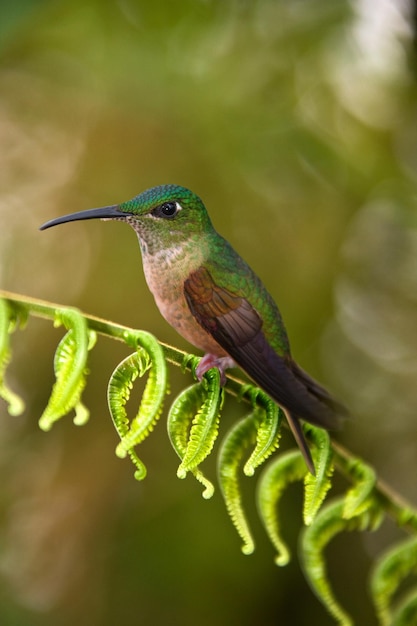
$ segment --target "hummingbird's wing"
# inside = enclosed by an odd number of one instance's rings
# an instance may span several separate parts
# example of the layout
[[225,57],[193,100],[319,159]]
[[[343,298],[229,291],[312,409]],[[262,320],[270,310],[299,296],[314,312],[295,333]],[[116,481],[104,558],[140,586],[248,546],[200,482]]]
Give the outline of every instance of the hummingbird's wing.
[[189,276],[184,285],[184,294],[191,312],[197,321],[253,380],[284,409],[298,443],[303,450],[300,438],[305,443],[297,417],[301,418],[319,426],[332,429],[338,426],[339,417],[344,411],[325,389],[308,376],[292,359],[290,355],[278,355],[267,339],[262,329],[263,323],[261,317],[247,299],[235,294],[216,284],[206,267],[201,267]]

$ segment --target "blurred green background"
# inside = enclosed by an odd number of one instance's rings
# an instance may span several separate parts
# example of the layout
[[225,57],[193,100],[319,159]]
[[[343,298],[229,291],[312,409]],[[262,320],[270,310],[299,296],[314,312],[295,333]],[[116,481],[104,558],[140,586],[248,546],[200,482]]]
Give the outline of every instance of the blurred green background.
[[[15,0],[0,7],[0,287],[81,308],[88,312],[155,333],[161,340],[188,347],[162,320],[145,286],[135,234],[121,223],[83,222],[39,233],[38,225],[61,214],[126,200],[154,184],[175,183],[190,187],[204,199],[216,227],[250,262],[279,303],[297,360],[348,404],[354,417],[336,438],[378,468],[378,474],[415,503],[417,462],[417,219],[416,215],[417,107],[412,5],[398,0],[300,0],[52,1]],[[12,419],[0,405],[0,623],[9,626],[213,625],[333,624],[304,581],[297,558],[283,570],[273,565],[273,552],[255,512],[254,479],[243,481],[245,501],[258,545],[255,554],[245,558],[219,494],[206,503],[196,482],[176,480],[177,459],[168,442],[163,419],[139,453],[149,468],[146,481],[136,483],[130,463],[115,458],[116,439],[106,405],[106,385],[114,366],[129,352],[102,337],[91,355],[89,382],[84,397],[93,414],[88,425],[77,429],[67,417],[45,435],[36,426],[53,382],[52,355],[62,332],[39,320],[31,320],[25,332],[14,334],[9,380],[26,400],[27,412]],[[330,575],[339,598],[361,624],[375,624],[365,582],[372,559],[399,533],[388,521],[376,535],[343,535],[328,549]],[[301,524],[301,487],[294,486],[284,500],[284,529],[294,553]],[[227,403],[221,434],[233,424],[241,409]],[[191,381],[176,371],[172,373],[172,393]],[[206,472],[215,475],[215,453]],[[288,434],[281,445],[293,445]]]

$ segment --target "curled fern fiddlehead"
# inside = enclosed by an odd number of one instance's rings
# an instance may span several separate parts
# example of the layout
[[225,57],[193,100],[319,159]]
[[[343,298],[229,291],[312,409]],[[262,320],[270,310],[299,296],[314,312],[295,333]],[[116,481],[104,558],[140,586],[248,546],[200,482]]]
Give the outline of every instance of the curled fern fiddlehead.
[[203,497],[207,499],[214,494],[214,486],[204,475],[198,467],[210,453],[218,434],[219,418],[224,396],[220,384],[220,377],[218,369],[211,369],[206,373],[202,382],[191,386],[182,392],[174,401],[170,409],[168,417],[168,432],[171,443],[181,460],[177,473],[179,478],[185,478],[187,472],[191,472],[205,487]]
[[317,596],[331,614],[341,626],[350,626],[354,624],[351,618],[340,605],[333,594],[327,572],[324,554],[324,549],[334,536],[343,531],[360,530],[375,530],[382,521],[381,511],[377,504],[370,505],[358,515],[347,519],[343,517],[345,498],[338,498],[328,504],[319,512],[311,526],[307,527],[303,532],[301,544],[302,548],[301,553],[305,574]]
[[277,555],[275,559],[275,563],[280,566],[286,565],[290,559],[290,552],[280,533],[279,526],[278,508],[279,502],[285,490],[291,483],[302,480],[306,474],[306,468],[304,460],[298,450],[285,453],[280,456],[268,465],[261,476],[258,486],[257,499],[260,516],[266,531],[271,542],[277,550]]
[[413,622],[404,620],[407,615],[417,615],[417,591],[416,587],[401,601],[394,613],[392,606],[393,597],[402,581],[411,573],[417,574],[417,538],[413,537],[397,544],[380,557],[371,577],[371,588],[376,610],[382,626],[390,626],[394,624],[409,624]]
[[256,444],[255,448],[246,462],[243,470],[246,476],[253,476],[257,467],[258,467],[278,448],[281,433],[280,429],[283,413],[276,403],[271,400],[267,395],[258,388],[251,385],[245,385],[242,390],[242,396],[248,397],[254,407],[258,406],[257,412],[259,417],[256,435]]
[[84,316],[75,309],[64,309],[56,313],[55,320],[56,327],[62,324],[69,330],[59,344],[55,354],[54,363],[54,368],[56,379],[48,404],[39,420],[39,427],[46,431],[52,427],[53,423],[73,409],[75,410],[74,424],[81,425],[88,421],[89,413],[86,407],[81,403],[80,398],[86,383],[86,376],[88,372],[86,365],[88,352],[94,346],[96,339],[96,332],[88,330],[87,324]]
[[9,337],[16,324],[16,318],[9,304],[4,299],[0,299],[0,397],[4,399],[8,406],[8,411],[10,415],[19,416],[24,410],[25,406],[23,401],[7,384],[5,380],[5,372],[10,359],[10,352]]
[[218,434],[219,416],[223,403],[224,396],[220,384],[220,375],[217,368],[212,368],[206,374],[199,386],[203,390],[202,397],[203,401],[192,422],[188,441],[186,446],[185,453],[177,473],[180,478],[185,477],[187,472],[196,469],[211,451]]
[[[202,400],[200,385],[196,384],[184,390],[174,401],[170,409],[168,417],[168,432],[171,444],[181,460],[181,462],[186,453],[188,442],[189,426],[195,414],[199,410]],[[190,470],[195,477],[205,488],[202,496],[206,499],[212,498],[214,492],[214,485],[203,473],[198,467]],[[179,478],[185,478],[186,473],[182,472]]]
[[219,482],[228,513],[238,533],[243,540],[242,553],[251,554],[256,547],[243,508],[238,475],[242,459],[247,448],[255,442],[259,416],[256,411],[262,413],[262,409],[254,409],[253,413],[238,422],[229,432],[224,439],[218,457],[218,470]]
[[334,472],[333,455],[330,439],[327,431],[313,426],[309,424],[303,424],[304,431],[308,433],[310,438],[314,445],[312,452],[316,472],[314,476],[310,472],[306,473],[304,478],[305,488],[304,508],[303,515],[305,524],[310,525],[314,519],[327,494],[331,486],[331,478]]
[[287,545],[281,536],[278,512],[279,502],[285,490],[291,483],[304,480],[305,493],[304,504],[304,520],[306,524],[310,524],[316,515],[331,485],[330,479],[333,472],[332,455],[330,440],[327,433],[321,429],[308,425],[303,425],[305,430],[314,444],[313,454],[316,470],[315,476],[306,471],[306,466],[298,450],[289,452],[279,457],[268,466],[264,471],[259,482],[257,497],[259,513],[269,538],[277,551],[275,561],[278,566],[285,566],[290,560],[290,552]]
[[[115,369],[110,379],[108,389],[108,403],[113,422],[121,440],[116,449],[116,454],[123,459],[128,454],[136,468],[135,479],[142,480],[146,475],[146,468],[135,452],[134,447],[146,438],[154,427],[162,411],[164,398],[167,391],[167,371],[165,361],[161,347],[154,337],[148,333],[138,332],[135,336],[138,345],[137,351],[122,361]],[[125,406],[129,398],[133,383],[138,376],[141,377],[149,370],[148,377],[137,414],[131,421],[128,417]]]
[[359,459],[353,458],[349,463],[347,468],[350,476],[354,482],[353,486],[349,489],[345,497],[345,503],[343,511],[343,518],[348,519],[361,514],[368,509],[376,483],[376,478],[375,471],[368,465]]

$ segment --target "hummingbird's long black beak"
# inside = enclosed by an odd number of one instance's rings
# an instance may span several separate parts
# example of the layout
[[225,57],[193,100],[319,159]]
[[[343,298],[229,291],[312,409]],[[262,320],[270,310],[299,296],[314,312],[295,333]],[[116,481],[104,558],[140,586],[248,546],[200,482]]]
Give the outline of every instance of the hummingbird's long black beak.
[[38,228],[42,230],[64,223],[81,220],[96,219],[108,219],[125,218],[130,215],[130,214],[120,210],[119,205],[112,205],[110,206],[86,210],[66,215],[48,221]]

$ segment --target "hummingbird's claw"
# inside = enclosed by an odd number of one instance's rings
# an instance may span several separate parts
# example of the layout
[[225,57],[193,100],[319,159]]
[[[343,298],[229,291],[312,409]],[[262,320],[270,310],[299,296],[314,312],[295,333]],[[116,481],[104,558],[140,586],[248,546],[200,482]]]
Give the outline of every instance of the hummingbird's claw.
[[226,383],[226,379],[225,370],[235,366],[235,364],[232,358],[228,356],[221,357],[208,353],[202,357],[202,358],[196,368],[195,373],[200,383],[205,373],[212,368],[216,367],[219,370],[221,386],[223,387]]

